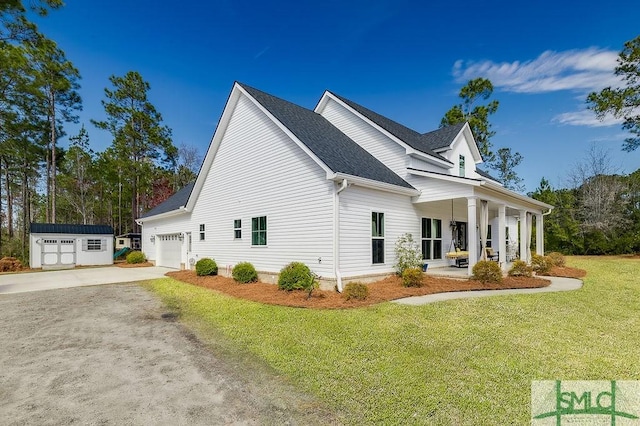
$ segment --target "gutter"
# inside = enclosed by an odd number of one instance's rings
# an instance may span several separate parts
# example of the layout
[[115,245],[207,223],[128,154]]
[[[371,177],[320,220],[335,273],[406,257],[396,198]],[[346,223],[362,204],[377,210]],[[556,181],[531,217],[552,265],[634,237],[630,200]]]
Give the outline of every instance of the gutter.
[[342,293],[343,289],[342,284],[342,277],[340,271],[339,263],[340,255],[339,250],[340,246],[339,243],[340,233],[339,228],[340,224],[339,199],[339,194],[347,188],[349,184],[346,178],[341,181],[340,187],[336,188],[334,192],[334,220],[333,229],[334,233],[333,238],[334,270],[334,274],[336,278],[336,285],[338,292]]

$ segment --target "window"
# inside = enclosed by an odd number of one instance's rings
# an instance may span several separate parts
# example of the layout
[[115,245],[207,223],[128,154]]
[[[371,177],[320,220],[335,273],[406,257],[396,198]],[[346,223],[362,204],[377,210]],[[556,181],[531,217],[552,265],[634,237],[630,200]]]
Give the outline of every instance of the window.
[[459,158],[459,176],[461,177],[465,177],[465,157],[462,155],[460,155]]
[[118,243],[119,245],[123,245],[125,244],[124,239],[120,239],[117,241],[119,241]]
[[102,249],[102,240],[100,239],[87,239],[87,243],[86,250],[89,251],[101,251]]
[[488,226],[488,230],[486,240],[486,247],[492,247],[492,241],[491,243],[492,237],[492,228],[490,224]]
[[421,234],[422,256],[424,260],[438,259],[442,259],[442,219],[422,218]]
[[265,216],[258,217],[252,218],[252,245],[257,246],[267,246],[267,217]]
[[235,220],[234,221],[234,239],[241,239],[242,235],[241,226],[241,219],[237,219]]
[[372,264],[384,264],[384,213],[376,212],[372,212],[372,220],[371,224],[372,230]]
[[199,227],[199,232],[200,230],[199,237],[200,241],[204,241],[205,239],[205,224],[200,224]]

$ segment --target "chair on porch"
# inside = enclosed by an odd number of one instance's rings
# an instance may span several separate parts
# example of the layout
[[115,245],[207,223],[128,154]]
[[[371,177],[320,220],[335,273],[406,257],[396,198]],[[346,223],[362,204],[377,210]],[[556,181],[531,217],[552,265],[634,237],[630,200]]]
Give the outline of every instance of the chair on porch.
[[499,252],[494,252],[492,248],[491,247],[487,247],[486,249],[485,247],[487,259],[490,260],[498,262],[499,260]]

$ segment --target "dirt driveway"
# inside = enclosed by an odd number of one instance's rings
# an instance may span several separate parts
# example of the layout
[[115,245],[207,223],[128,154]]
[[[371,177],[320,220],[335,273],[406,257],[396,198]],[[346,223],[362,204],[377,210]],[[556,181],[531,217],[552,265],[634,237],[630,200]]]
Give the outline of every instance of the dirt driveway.
[[302,395],[258,362],[241,361],[203,345],[175,319],[161,317],[167,312],[153,295],[135,284],[121,284],[53,290],[0,296],[0,418],[3,424],[203,424],[211,425],[234,424],[335,424],[335,418],[310,397]]

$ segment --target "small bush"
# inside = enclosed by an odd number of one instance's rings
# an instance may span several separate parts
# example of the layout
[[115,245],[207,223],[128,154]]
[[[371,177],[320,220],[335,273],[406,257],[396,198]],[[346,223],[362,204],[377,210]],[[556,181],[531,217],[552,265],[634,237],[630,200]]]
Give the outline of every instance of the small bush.
[[215,260],[208,258],[202,258],[196,262],[196,274],[199,276],[203,276],[216,275],[218,271],[218,268]]
[[566,266],[566,260],[563,254],[562,254],[558,252],[552,252],[547,255],[549,258],[551,262],[552,266],[558,267],[562,267]]
[[525,261],[519,260],[515,260],[513,263],[511,268],[508,273],[509,276],[520,277],[532,277],[532,269]]
[[395,246],[396,264],[394,265],[397,275],[401,276],[406,269],[413,268],[422,268],[423,263],[421,250],[417,242],[413,238],[412,234],[406,233],[397,239]]
[[532,254],[531,265],[533,269],[537,274],[542,275],[548,274],[550,271],[552,266],[552,260],[547,256],[541,256],[536,254]]
[[473,279],[480,281],[482,284],[493,283],[501,283],[503,278],[501,268],[497,262],[486,260],[488,261],[480,261],[475,264],[472,270],[473,275]]
[[368,286],[360,282],[350,282],[346,284],[346,285],[343,291],[343,295],[347,301],[352,299],[359,300],[365,300],[369,294],[369,290]]
[[422,282],[423,274],[421,268],[408,268],[403,271],[402,276],[402,283],[404,287],[422,287]]
[[13,257],[3,257],[0,261],[0,272],[12,272],[19,271],[24,268],[21,263],[17,258]]
[[300,262],[292,262],[281,269],[278,281],[278,285],[279,289],[288,291],[297,290],[303,290],[308,291],[310,297],[312,292],[318,285],[315,274],[312,273],[308,266]]
[[234,266],[232,272],[232,276],[235,281],[242,283],[248,283],[257,281],[258,277],[257,273],[254,267],[251,263],[247,262],[241,262]]
[[129,264],[136,264],[143,263],[147,260],[146,259],[143,253],[139,251],[131,251],[126,257],[126,262]]

